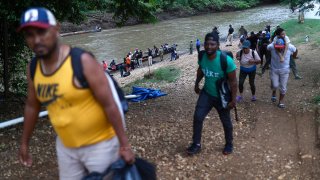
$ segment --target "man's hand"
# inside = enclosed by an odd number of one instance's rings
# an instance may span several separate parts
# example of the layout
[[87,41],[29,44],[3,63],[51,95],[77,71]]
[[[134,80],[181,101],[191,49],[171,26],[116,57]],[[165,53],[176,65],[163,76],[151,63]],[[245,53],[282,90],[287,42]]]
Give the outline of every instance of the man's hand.
[[194,88],[194,89],[197,95],[198,94],[199,94],[201,90],[199,87],[199,84],[196,84]]
[[120,155],[126,163],[131,164],[133,164],[135,161],[135,156],[130,147],[120,147]]
[[231,109],[233,109],[236,105],[236,101],[234,100],[232,101],[228,104],[228,108]]
[[28,147],[27,145],[23,145],[23,143],[20,147],[19,154],[19,159],[22,164],[28,167],[31,167],[32,163],[32,158],[28,151]]

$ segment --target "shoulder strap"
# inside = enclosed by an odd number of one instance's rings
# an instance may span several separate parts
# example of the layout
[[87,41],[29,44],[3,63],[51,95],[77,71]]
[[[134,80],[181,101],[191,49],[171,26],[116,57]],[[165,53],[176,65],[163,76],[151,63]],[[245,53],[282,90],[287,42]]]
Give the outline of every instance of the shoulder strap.
[[76,48],[71,48],[70,54],[71,58],[72,65],[74,76],[76,77],[83,88],[88,88],[89,86],[87,82],[83,73],[83,67],[81,61],[81,55],[86,52],[82,49],[78,48],[74,47]]
[[221,67],[224,73],[225,78],[227,78],[227,71],[226,73],[227,69],[227,54],[225,52],[221,51],[220,59]]
[[[243,51],[244,50],[240,50],[240,62],[242,57]],[[254,50],[251,50],[252,54],[252,56],[255,60],[255,55]]]
[[30,76],[33,82],[34,78],[36,69],[37,62],[37,59],[38,58],[34,57],[31,59],[30,66]]
[[256,51],[252,50],[252,56],[255,61],[255,52]]
[[198,61],[201,61],[205,52],[205,50],[203,50],[199,52],[198,55]]

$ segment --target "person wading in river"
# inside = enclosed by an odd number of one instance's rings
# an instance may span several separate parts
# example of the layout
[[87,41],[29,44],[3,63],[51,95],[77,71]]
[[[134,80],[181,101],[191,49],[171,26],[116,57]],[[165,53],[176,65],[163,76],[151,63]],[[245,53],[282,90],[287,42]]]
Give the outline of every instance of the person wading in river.
[[90,53],[84,52],[79,58],[83,66],[83,74],[89,87],[84,87],[80,84],[80,80],[75,77],[72,65],[71,53],[74,52],[74,48],[60,43],[59,38],[59,27],[53,14],[48,10],[44,8],[31,8],[23,13],[21,19],[21,25],[18,31],[22,31],[28,46],[35,54],[35,58],[31,61],[35,63],[34,77],[32,76],[30,67],[32,63],[28,65],[27,71],[28,87],[28,96],[25,107],[23,132],[20,146],[19,157],[21,163],[29,167],[32,165],[32,159],[29,153],[29,141],[36,124],[41,106],[45,105],[48,110],[51,122],[57,134],[56,142],[56,146],[59,170],[59,179],[80,179],[88,173],[93,172],[103,172],[114,162],[118,160],[120,155],[127,163],[133,164],[135,158],[126,135],[120,111],[123,110],[118,108],[119,100],[113,97],[117,96],[111,89],[112,83],[106,77],[100,65]]
[[[230,109],[235,107],[236,103],[237,84],[236,73],[236,66],[234,63],[232,58],[228,56],[225,59],[227,68],[226,69],[226,75],[230,84],[232,93],[232,101],[228,105],[229,108],[226,109],[222,107],[221,99],[219,97],[216,84],[217,81],[222,78],[226,76],[221,66],[221,53],[222,53],[219,49],[219,36],[214,33],[208,33],[205,37],[205,41],[204,45],[205,49],[205,52],[202,57],[198,61],[199,67],[197,71],[197,75],[194,90],[199,96],[196,106],[194,115],[193,126],[193,132],[192,143],[187,149],[187,153],[191,155],[199,153],[201,149],[201,139],[204,119],[213,107],[217,110],[224,129],[226,143],[222,153],[226,155],[232,153],[233,149],[233,127],[230,115]],[[205,81],[203,89],[200,89],[199,84],[203,77],[205,78]]]

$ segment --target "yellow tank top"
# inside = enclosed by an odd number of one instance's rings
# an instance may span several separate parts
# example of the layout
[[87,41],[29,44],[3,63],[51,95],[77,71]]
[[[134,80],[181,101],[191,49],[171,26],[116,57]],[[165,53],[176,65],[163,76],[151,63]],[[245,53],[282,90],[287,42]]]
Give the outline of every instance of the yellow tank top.
[[78,88],[74,85],[73,71],[71,61],[71,56],[69,55],[58,69],[52,75],[44,75],[41,69],[40,60],[37,63],[34,80],[34,85],[38,100],[44,105],[47,106],[49,117],[56,132],[66,147],[74,148],[94,144],[111,138],[115,136],[115,133],[104,112],[103,108],[94,98],[92,93],[89,88],[84,89]]

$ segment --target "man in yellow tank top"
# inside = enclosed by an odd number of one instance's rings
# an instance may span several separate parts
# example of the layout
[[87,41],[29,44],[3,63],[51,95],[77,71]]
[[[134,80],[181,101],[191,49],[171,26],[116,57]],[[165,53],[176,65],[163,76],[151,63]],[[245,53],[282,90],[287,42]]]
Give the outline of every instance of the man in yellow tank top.
[[28,46],[36,55],[36,67],[33,78],[30,75],[30,63],[27,69],[28,87],[28,98],[25,106],[23,134],[19,154],[19,158],[22,163],[27,166],[32,166],[32,160],[29,151],[29,141],[38,118],[41,105],[45,105],[48,110],[51,122],[57,134],[56,146],[57,152],[60,179],[80,179],[89,172],[102,172],[112,163],[116,161],[120,156],[128,163],[134,163],[134,155],[129,144],[125,131],[120,110],[117,105],[118,101],[111,87],[113,84],[105,76],[103,70],[93,56],[88,53],[81,54],[81,62],[83,66],[83,73],[89,85],[89,88],[83,88],[74,74],[72,67],[70,53],[71,47],[59,43],[59,26],[56,21],[54,15],[48,10],[44,8],[31,8],[24,12],[21,18],[21,25],[18,31],[22,31]]

